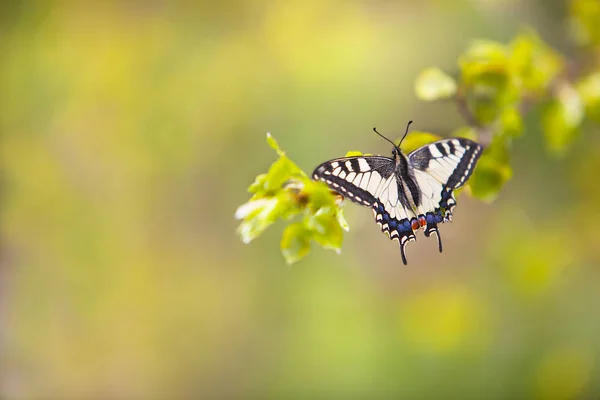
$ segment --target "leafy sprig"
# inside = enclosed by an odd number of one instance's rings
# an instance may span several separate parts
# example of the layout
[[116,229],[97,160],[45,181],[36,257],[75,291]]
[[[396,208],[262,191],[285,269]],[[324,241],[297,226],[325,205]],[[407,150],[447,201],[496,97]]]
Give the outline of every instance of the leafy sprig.
[[324,183],[312,180],[292,161],[288,158],[271,135],[267,133],[267,142],[277,153],[279,157],[270,167],[267,173],[258,175],[248,190],[253,194],[249,201],[238,208],[235,214],[236,218],[242,220],[238,232],[243,242],[248,243],[257,237],[267,228],[279,219],[289,221],[289,225],[285,228],[280,246],[283,256],[289,265],[309,254],[312,240],[324,248],[340,252],[343,239],[343,230],[349,231],[349,227],[344,218],[341,205],[342,197],[333,193]]
[[[551,155],[558,156],[564,154],[577,136],[586,117],[597,121],[600,116],[600,67],[581,66],[581,62],[566,57],[549,46],[532,29],[526,29],[507,44],[489,40],[474,40],[458,60],[458,71],[452,76],[435,67],[425,68],[418,76],[415,83],[415,92],[418,98],[424,101],[454,101],[466,124],[454,130],[454,136],[465,136],[475,140],[487,147],[470,181],[471,193],[483,201],[493,201],[513,175],[510,159],[510,152],[513,140],[524,134],[524,116],[536,106],[541,110],[541,130],[544,135],[547,150]],[[596,25],[591,23],[586,13],[579,13],[587,17],[576,19],[578,10],[584,7],[596,9],[588,0],[574,1],[573,23],[591,39],[585,42],[587,46],[598,46],[600,39]]]

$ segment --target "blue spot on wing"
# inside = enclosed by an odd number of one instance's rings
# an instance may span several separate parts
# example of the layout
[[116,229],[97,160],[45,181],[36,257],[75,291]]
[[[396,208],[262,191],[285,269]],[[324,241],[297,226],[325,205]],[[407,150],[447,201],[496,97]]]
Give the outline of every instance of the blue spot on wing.
[[[377,202],[373,205],[376,215],[376,220],[380,221],[383,232],[388,233],[391,240],[397,238],[400,244],[400,248],[402,260],[405,265],[407,264],[405,249],[408,242],[416,240],[415,234],[411,227],[411,224],[409,220],[405,218],[401,220],[392,217],[385,209],[383,205]],[[381,216],[380,220],[377,216]]]

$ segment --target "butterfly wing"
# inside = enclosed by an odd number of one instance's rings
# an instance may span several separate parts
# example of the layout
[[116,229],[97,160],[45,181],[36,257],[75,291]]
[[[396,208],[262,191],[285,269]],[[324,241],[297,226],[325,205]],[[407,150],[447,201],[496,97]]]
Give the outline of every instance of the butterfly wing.
[[352,201],[358,204],[366,206],[373,206],[383,184],[394,172],[394,162],[391,158],[376,156],[358,156],[356,157],[347,157],[331,160],[323,163],[316,168],[313,173],[313,179],[323,181],[333,190],[338,192]]
[[409,205],[404,193],[401,189],[395,171],[396,167],[394,159],[378,156],[359,156],[341,158],[328,161],[318,166],[313,173],[313,179],[325,182],[331,189],[340,193],[352,201],[358,204],[372,207],[375,219],[383,232],[387,233],[391,240],[399,240],[403,263],[406,264],[405,247],[408,242],[415,240],[414,229],[418,229],[416,216]]
[[473,141],[463,138],[452,138],[435,142],[424,146],[412,152],[408,156],[410,164],[421,193],[421,203],[419,213],[425,216],[426,223],[425,230],[425,235],[429,237],[431,233],[435,233],[438,238],[440,253],[442,249],[441,241],[437,227],[438,223],[444,222],[452,219],[452,211],[456,204],[453,194],[454,190],[464,185],[472,173],[483,150],[482,146]]

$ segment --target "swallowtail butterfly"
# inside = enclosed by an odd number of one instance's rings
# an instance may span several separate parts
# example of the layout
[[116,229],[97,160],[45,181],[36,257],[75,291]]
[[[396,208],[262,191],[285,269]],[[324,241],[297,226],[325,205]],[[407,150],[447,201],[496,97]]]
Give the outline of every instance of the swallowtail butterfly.
[[[453,191],[465,184],[475,167],[483,148],[475,142],[464,138],[452,138],[437,141],[424,146],[405,155],[395,143],[383,136],[374,128],[375,132],[393,144],[392,158],[380,156],[359,156],[339,158],[322,163],[313,171],[313,179],[324,181],[330,188],[358,204],[372,208],[376,222],[391,240],[398,240],[403,263],[407,264],[405,249],[407,243],[416,240],[415,232],[422,227],[426,238],[435,232],[438,242],[439,251],[442,252],[442,243],[437,224],[452,220],[452,211],[456,203]],[[406,132],[401,141],[405,138],[412,121],[407,124]]]

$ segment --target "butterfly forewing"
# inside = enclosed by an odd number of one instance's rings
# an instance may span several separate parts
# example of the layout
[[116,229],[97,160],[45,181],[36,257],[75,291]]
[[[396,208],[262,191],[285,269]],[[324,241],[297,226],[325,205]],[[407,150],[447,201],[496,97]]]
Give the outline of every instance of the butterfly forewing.
[[359,156],[355,157],[348,157],[336,159],[323,163],[314,170],[312,178],[324,181],[332,189],[343,195],[355,203],[367,206],[371,206],[375,203],[377,195],[384,184],[394,173],[395,166],[394,162],[391,158],[376,156]]

